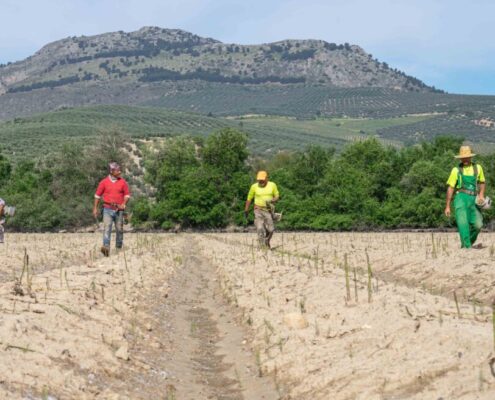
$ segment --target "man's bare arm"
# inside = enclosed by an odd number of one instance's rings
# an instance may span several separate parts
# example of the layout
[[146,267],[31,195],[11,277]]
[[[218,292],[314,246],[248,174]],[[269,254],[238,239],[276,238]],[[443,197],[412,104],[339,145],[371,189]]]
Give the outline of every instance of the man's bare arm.
[[483,182],[484,183],[479,183],[479,197],[482,199],[484,199],[485,195],[486,184]]
[[444,212],[447,217],[450,217],[451,213],[450,205],[451,203],[454,192],[454,188],[450,186],[448,186],[446,196],[446,203],[445,210]]
[[247,220],[249,216],[250,207],[252,202],[251,200],[247,200],[245,204],[244,211],[244,215],[246,219]]
[[95,197],[94,202],[93,210],[93,214],[94,218],[97,218],[98,216],[98,207],[100,199]]

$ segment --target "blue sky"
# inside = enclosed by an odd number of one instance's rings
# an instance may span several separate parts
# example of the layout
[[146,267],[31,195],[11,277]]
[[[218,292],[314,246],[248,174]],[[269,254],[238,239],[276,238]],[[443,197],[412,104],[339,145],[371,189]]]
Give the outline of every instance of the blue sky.
[[19,60],[31,55],[45,44],[68,36],[90,35],[119,30],[132,31],[150,25],[166,28],[179,28],[228,43],[257,44],[292,38],[304,39],[313,38],[339,43],[347,42],[359,45],[382,61],[439,88],[455,93],[482,94],[495,94],[495,1],[487,0],[326,0],[263,0],[177,0],[0,0],[0,63]]

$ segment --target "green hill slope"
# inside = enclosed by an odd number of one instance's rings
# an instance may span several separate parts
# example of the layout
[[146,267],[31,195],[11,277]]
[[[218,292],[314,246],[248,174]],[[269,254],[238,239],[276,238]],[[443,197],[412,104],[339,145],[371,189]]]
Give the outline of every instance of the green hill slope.
[[[377,132],[381,129],[392,128],[398,126],[404,126],[429,119],[432,116],[414,116],[384,119],[342,118],[321,118],[300,120],[293,118],[274,116],[254,116],[252,117],[244,117],[235,119],[239,127],[250,135],[250,147],[256,154],[275,153],[280,150],[302,150],[309,145],[319,145],[325,147],[334,147],[339,149],[349,142],[362,140],[372,136],[377,136]],[[393,138],[382,139],[384,143],[396,146],[401,146],[402,142]]]
[[140,107],[114,106],[100,106],[96,107],[83,107],[75,109],[66,109],[25,118],[18,118],[0,124],[0,143],[6,154],[14,159],[39,158],[59,148],[64,142],[75,141],[85,143],[96,139],[99,131],[107,129],[116,129],[132,137],[138,138],[157,137],[182,134],[205,135],[213,131],[229,125],[226,121],[196,114],[162,110]]
[[113,106],[94,106],[60,110],[24,118],[17,118],[0,124],[0,143],[6,154],[13,160],[45,157],[68,141],[90,143],[96,139],[100,131],[112,129],[116,129],[132,138],[143,139],[179,135],[205,136],[224,127],[233,127],[245,132],[249,138],[249,146],[254,155],[270,155],[282,150],[302,150],[307,146],[313,144],[340,149],[348,142],[362,140],[370,136],[375,136],[384,143],[396,146],[412,144],[441,135],[451,135],[465,137],[481,149],[495,145],[495,128],[475,125],[476,118],[481,118],[479,113],[457,114],[427,114],[375,119],[369,118],[328,118],[322,117],[306,119],[283,116],[265,116],[257,115],[233,117],[219,117],[147,107]]
[[[276,116],[268,117],[247,117],[232,118],[210,117],[198,114],[141,107],[117,106],[100,106],[66,109],[25,118],[18,118],[0,124],[0,140],[5,151],[13,160],[44,157],[68,141],[77,141],[81,143],[89,143],[97,137],[99,131],[107,129],[116,129],[133,138],[150,138],[186,134],[196,136],[204,136],[223,127],[235,127],[247,133],[249,137],[249,145],[255,154],[272,154],[282,150],[301,150],[309,144],[316,144],[341,148],[347,141],[357,140],[376,134],[378,130],[423,121],[429,117],[423,116],[375,120],[365,119],[328,119],[324,118],[301,120],[293,118]],[[388,142],[398,144],[393,138],[386,137]]]
[[385,88],[331,88],[323,86],[293,85],[264,86],[242,85],[201,84],[201,85],[185,85],[173,95],[162,96],[143,103],[147,105],[222,115],[265,114],[304,117],[326,116],[333,117],[342,116],[372,118],[387,118],[420,113],[459,113],[471,111],[495,110],[495,96],[454,95],[441,93],[427,93],[421,92],[411,93]]

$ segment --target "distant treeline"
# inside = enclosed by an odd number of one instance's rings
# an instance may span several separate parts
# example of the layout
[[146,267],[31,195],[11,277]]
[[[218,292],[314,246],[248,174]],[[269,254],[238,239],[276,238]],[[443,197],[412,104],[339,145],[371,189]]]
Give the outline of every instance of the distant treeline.
[[33,84],[14,87],[8,89],[8,93],[12,93],[25,92],[37,89],[44,88],[53,88],[79,82],[92,80],[98,78],[98,76],[92,73],[84,72],[83,76],[75,75],[70,76],[56,80],[51,80],[33,83]]
[[[121,49],[113,50],[103,48],[93,55],[88,55],[77,57],[68,57],[55,63],[52,67],[56,65],[72,64],[97,59],[105,58],[124,57],[128,58],[135,57],[145,57],[149,58],[157,56],[162,51],[173,51],[174,55],[185,54],[190,54],[197,57],[202,53],[193,47],[200,46],[200,37],[194,37],[186,40],[170,42],[159,38],[155,40],[138,39],[138,48],[130,50]],[[295,60],[311,58],[317,49],[311,49],[303,50],[291,53],[289,51],[293,45],[289,43],[281,45],[271,44],[269,50],[272,52],[279,52],[283,53],[282,58],[288,60]],[[227,53],[251,52],[249,47],[234,45],[227,45],[214,48],[203,49],[202,52],[217,52],[221,53],[224,46]],[[329,43],[325,42],[323,46],[327,50],[331,51],[342,50],[351,50],[351,46],[347,43],[338,45],[334,43]],[[81,41],[77,44],[83,50],[88,47],[96,47],[93,42],[90,46],[86,41]],[[296,47],[300,46],[296,43]]]
[[[279,187],[281,198],[277,208],[284,216],[279,228],[299,230],[354,230],[408,228],[432,228],[454,226],[455,221],[446,219],[443,214],[447,178],[456,161],[455,156],[463,140],[449,137],[437,138],[434,142],[399,149],[386,147],[374,139],[349,144],[339,155],[333,149],[312,146],[301,152],[282,152],[267,160],[249,158],[246,134],[230,128],[225,128],[211,135],[205,140],[181,136],[167,139],[144,153],[145,182],[153,188],[153,197],[135,197],[130,204],[133,223],[137,227],[170,229],[176,226],[209,229],[244,224],[242,209],[248,190],[258,169],[268,169],[271,178]],[[37,166],[30,161],[18,163],[14,168],[5,157],[0,157],[0,197],[18,208],[18,214],[7,222],[12,229],[31,231],[66,229],[92,224],[91,209],[94,191],[99,180],[107,174],[106,165],[108,160],[116,160],[125,165],[128,160],[123,148],[126,143],[117,131],[100,137],[94,146],[83,148],[76,145],[68,145],[56,156]],[[488,196],[493,197],[495,184],[495,154],[476,158],[483,165],[487,181]],[[484,213],[486,223],[494,218],[494,210]]]
[[288,52],[283,52],[281,58],[284,60],[290,61],[301,60],[305,60],[313,57],[316,52],[316,49],[305,49],[307,50],[303,50],[296,52],[292,53]]
[[[279,154],[268,160],[252,160],[247,164],[246,137],[238,132],[228,129],[211,136],[199,147],[185,138],[173,138],[159,150],[149,154],[146,161],[147,181],[157,189],[155,200],[141,198],[134,203],[135,222],[150,227],[170,228],[175,225],[186,227],[209,228],[225,227],[229,224],[242,224],[242,206],[257,169],[268,169],[272,180],[279,186],[281,197],[276,209],[284,214],[280,228],[302,230],[354,230],[408,228],[431,228],[451,226],[456,222],[447,220],[443,214],[445,202],[446,181],[453,166],[457,164],[453,156],[457,153],[462,140],[448,137],[437,138],[434,142],[400,149],[384,146],[375,139],[350,144],[339,155],[332,149],[312,146],[301,152]],[[495,154],[477,158],[485,168],[489,195],[494,194],[495,176]],[[493,210],[484,214],[487,221],[494,217]]]
[[[149,58],[157,56],[162,51],[181,50],[186,53],[193,50],[192,48],[200,43],[199,38],[170,42],[159,38],[155,40],[149,40],[138,38],[138,48],[130,50],[121,49],[117,50],[103,49],[92,55],[77,57],[69,57],[59,62],[60,65],[67,64],[72,64],[95,59],[119,57],[139,57],[141,56]],[[79,47],[83,49],[88,46],[84,44],[84,41],[79,42]]]
[[143,74],[138,80],[142,82],[150,82],[170,80],[176,81],[181,80],[190,80],[195,79],[213,82],[231,83],[252,84],[257,84],[270,82],[274,82],[287,84],[296,83],[305,83],[305,77],[282,77],[276,76],[254,77],[242,77],[238,75],[230,76],[224,76],[218,71],[210,71],[199,68],[194,71],[183,73],[159,67],[149,67],[141,70]]
[[101,178],[106,175],[108,160],[116,160],[120,162],[125,162],[123,137],[117,131],[110,131],[101,135],[94,145],[84,147],[80,144],[66,144],[62,150],[43,161],[38,163],[28,160],[21,161],[13,167],[7,158],[0,154],[0,196],[10,205],[18,207],[15,217],[8,219],[7,224],[12,229],[23,231],[49,231],[87,226],[94,222],[91,211],[95,188]]
[[[159,67],[149,67],[138,71],[143,74],[138,80],[142,82],[173,81],[193,80],[196,79],[210,82],[223,83],[250,84],[275,83],[290,84],[303,83],[307,80],[303,77],[283,77],[275,76],[253,77],[242,77],[238,75],[230,76],[225,76],[217,71],[210,71],[199,68],[195,71],[183,73]],[[74,75],[56,80],[51,80],[13,87],[8,89],[8,93],[28,92],[36,89],[47,88],[53,88],[70,84],[98,79],[100,75],[84,72],[82,76]],[[105,70],[107,74],[116,74],[120,77],[124,77],[128,75],[128,71],[122,71],[114,66],[109,67],[109,61],[100,64],[99,67]]]
[[[270,44],[269,47],[270,52],[275,53],[282,53],[285,55],[289,54],[289,52],[292,47],[300,48],[300,44],[296,42],[294,45],[289,42],[285,43],[277,44]],[[323,42],[323,47],[327,50],[332,51],[341,50],[345,50],[349,51],[352,50],[351,46],[347,43],[338,45],[334,43]],[[296,55],[300,53],[301,58],[303,54],[307,58],[311,57],[317,49],[309,49],[301,51],[292,53],[291,54]]]

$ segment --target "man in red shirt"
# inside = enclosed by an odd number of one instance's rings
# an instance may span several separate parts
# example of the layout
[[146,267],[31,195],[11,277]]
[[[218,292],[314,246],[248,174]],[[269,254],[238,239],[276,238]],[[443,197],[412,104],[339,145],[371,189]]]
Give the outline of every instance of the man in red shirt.
[[104,256],[108,257],[110,252],[110,247],[112,226],[115,222],[116,236],[116,249],[122,248],[123,244],[123,232],[124,212],[127,203],[130,198],[130,192],[127,182],[121,176],[121,168],[118,163],[113,162],[109,164],[110,174],[100,182],[96,191],[93,210],[94,217],[98,218],[98,206],[101,198],[103,202],[103,221],[104,227],[102,252]]

